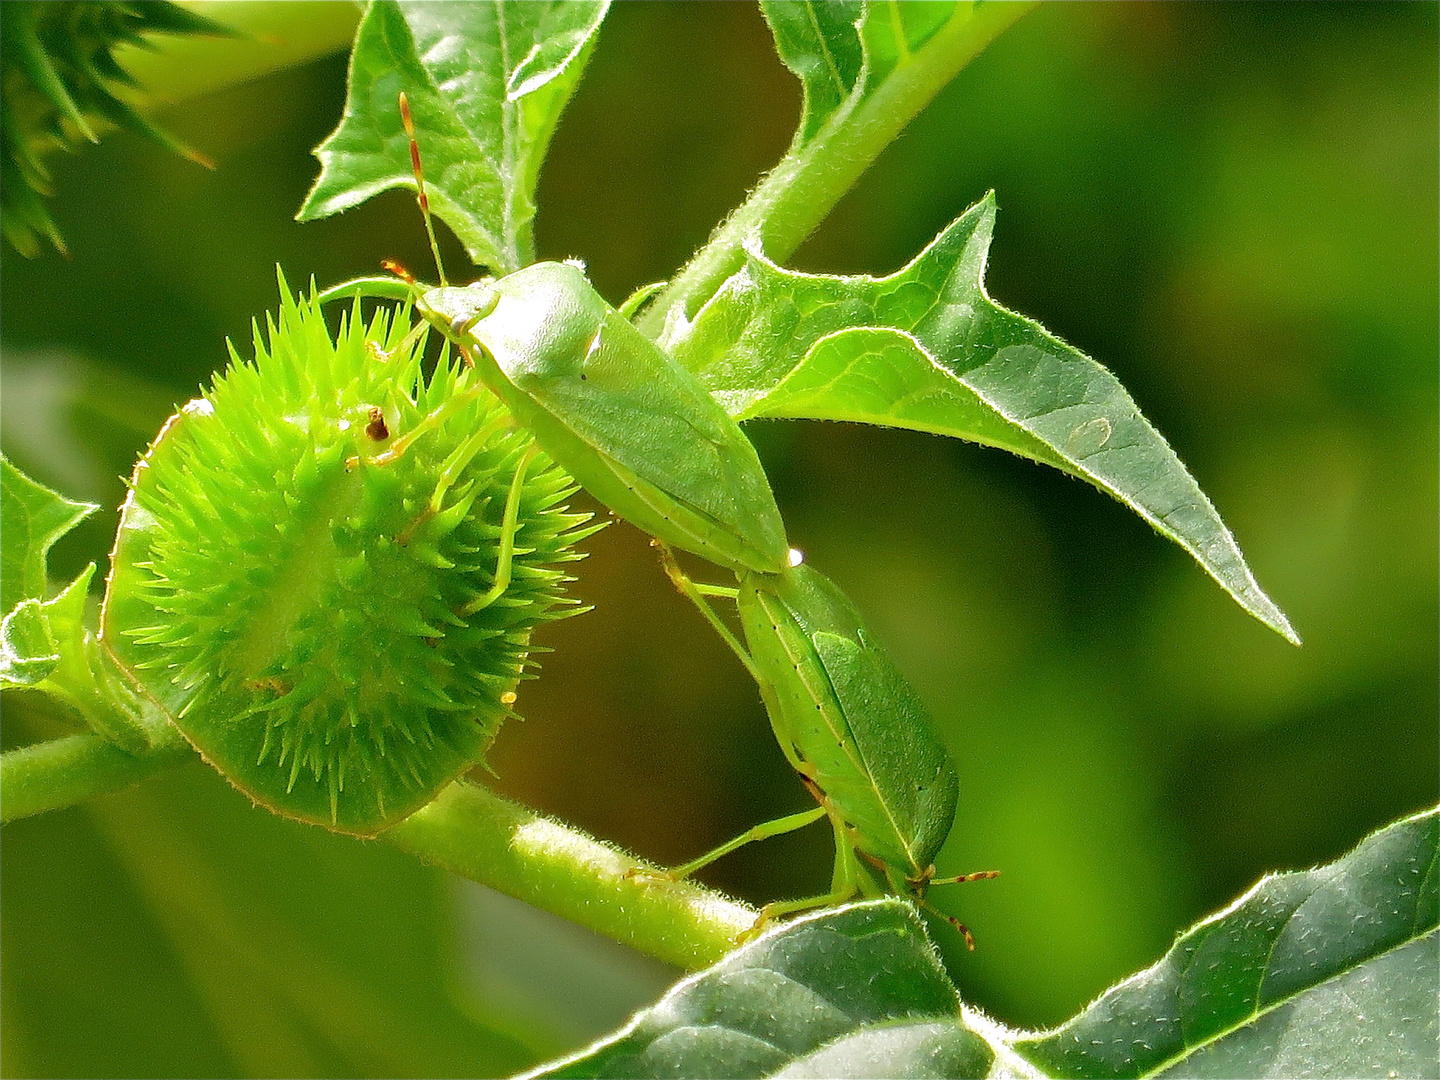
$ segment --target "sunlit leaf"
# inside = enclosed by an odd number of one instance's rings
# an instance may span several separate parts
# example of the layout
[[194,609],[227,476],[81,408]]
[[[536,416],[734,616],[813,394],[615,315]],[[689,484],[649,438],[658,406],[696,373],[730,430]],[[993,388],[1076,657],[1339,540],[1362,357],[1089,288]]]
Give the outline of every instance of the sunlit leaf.
[[1185,933],[1161,962],[1119,984],[1079,1015],[1054,1031],[1036,1036],[1008,1029],[960,1004],[910,905],[895,900],[861,903],[797,920],[736,951],[711,969],[686,979],[610,1038],[529,1075],[539,1077],[976,1077],[980,1076],[1081,1077],[1204,1076],[1211,1077],[1430,1076],[1440,1050],[1436,970],[1440,872],[1439,811],[1432,810],[1387,826],[1329,867],[1267,877],[1233,904]]
[[0,512],[4,525],[0,533],[0,609],[8,613],[23,599],[42,599],[46,591],[46,557],[53,543],[99,507],[93,504],[69,500],[29,478],[7,460],[0,457]]
[[940,0],[904,3],[795,0],[770,0],[760,5],[773,33],[778,56],[802,82],[804,101],[802,120],[796,135],[797,147],[812,140],[840,109],[853,110],[860,101],[879,93],[898,68],[909,65],[937,32],[950,25],[953,31],[973,16],[972,4]]
[[1440,1053],[1440,1020],[1437,1016],[1437,923],[1440,919],[1440,818],[1433,809],[1379,830],[1338,862],[1314,870],[1268,876],[1229,908],[1185,933],[1161,962],[1117,986],[1054,1033],[1016,1044],[1016,1051],[1052,1075],[1076,1077],[1207,1076],[1211,1077],[1432,1076]]
[[49,638],[39,600],[25,599],[0,621],[0,688],[31,686],[41,682],[55,670],[60,660],[55,644]]
[[533,259],[534,193],[539,167],[564,105],[575,88],[607,5],[605,1],[463,3],[377,1],[362,20],[351,57],[348,99],[340,126],[316,151],[323,169],[298,216],[302,221],[323,217],[356,205],[389,187],[415,187],[408,141],[398,109],[398,94],[406,93],[421,137],[426,187],[434,212],[455,230],[476,263],[504,273],[515,270]]
[[786,259],[892,140],[972,58],[1034,5],[1030,3],[878,2],[811,2],[807,0],[776,0],[761,4],[781,60],[802,81],[803,113],[787,154],[639,319],[640,328],[652,337],[667,336],[673,341],[692,316],[744,262],[744,246],[758,241],[773,259]]
[[745,265],[668,345],[736,418],[780,417],[846,420],[932,432],[1000,447],[1080,476],[1124,503],[1191,554],[1242,607],[1292,641],[1299,641],[1285,616],[1257,584],[1233,537],[1184,465],[1111,372],[1032,321],[996,305],[984,292],[983,277],[996,211],[989,196],[966,212],[907,266],[885,278],[805,274],[785,270],[751,248]]
[[653,1007],[640,1013],[622,1031],[573,1057],[529,1075],[562,1077],[983,1076],[992,1054],[985,1041],[958,1021],[959,1000],[911,906],[887,900],[853,905],[795,921],[743,947],[712,968],[678,984]]

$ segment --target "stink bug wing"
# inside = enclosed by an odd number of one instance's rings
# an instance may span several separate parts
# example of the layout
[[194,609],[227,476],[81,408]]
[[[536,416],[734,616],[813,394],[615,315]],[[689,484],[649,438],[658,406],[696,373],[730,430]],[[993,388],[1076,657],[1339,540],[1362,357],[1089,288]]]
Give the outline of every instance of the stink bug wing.
[[[717,528],[739,538],[778,570],[789,549],[769,485],[752,445],[692,375],[680,367],[597,295],[577,268],[561,264],[537,264],[497,283],[500,298],[493,311],[470,330],[515,387],[577,441],[577,448],[603,455],[653,486],[665,496],[711,519]],[[563,449],[552,446],[552,454],[563,461]],[[625,506],[611,506],[625,517]]]
[[911,856],[912,834],[897,820],[864,763],[842,706],[815,647],[815,636],[846,640],[836,634],[810,629],[817,624],[849,628],[844,620],[834,625],[822,596],[819,604],[807,578],[788,570],[780,575],[746,575],[737,598],[742,623],[776,737],[797,769],[809,779],[830,815],[846,823],[856,846],[887,864],[902,868],[907,875],[921,871]]
[[778,566],[788,549],[769,486],[755,452],[738,428],[731,437],[715,430],[710,418],[656,379],[647,385],[606,388],[587,380],[556,380],[535,381],[527,388],[536,401],[584,441],[679,502],[705,514],[771,555]]
[[825,632],[813,634],[816,651],[842,706],[858,750],[881,800],[887,805],[907,839],[907,845],[916,868],[922,870],[934,860],[951,829],[958,793],[958,780],[948,753],[936,736],[924,705],[887,655],[862,634],[858,641]]
[[845,725],[877,799],[883,805],[918,871],[929,865],[944,842],[953,821],[959,784],[947,751],[936,735],[922,701],[870,634],[853,602],[825,576],[803,564],[781,576],[777,590],[782,602],[809,635],[816,656],[844,714]]

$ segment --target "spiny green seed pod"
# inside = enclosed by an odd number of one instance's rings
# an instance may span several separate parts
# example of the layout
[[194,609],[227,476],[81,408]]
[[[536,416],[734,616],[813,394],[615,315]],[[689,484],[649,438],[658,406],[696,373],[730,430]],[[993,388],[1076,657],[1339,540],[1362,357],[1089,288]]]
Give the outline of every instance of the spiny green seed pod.
[[230,29],[170,2],[119,2],[115,0],[8,0],[0,23],[0,142],[0,224],[5,238],[21,253],[32,258],[40,252],[39,237],[45,236],[63,253],[64,244],[42,198],[51,194],[50,177],[44,158],[55,149],[73,150],[84,141],[97,141],[97,129],[111,124],[140,132],[169,149],[203,163],[203,159],[153,124],[113,92],[118,87],[135,88],[139,85],[114,59],[113,48],[127,42],[150,48],[146,33],[234,36]]
[[[280,322],[268,321],[268,342],[255,327],[255,362],[237,357],[209,391],[173,416],[135,470],[116,543],[101,622],[103,643],[213,766],[256,801],[283,815],[369,836],[428,802],[449,780],[480,760],[513,701],[538,623],[577,611],[556,565],[578,558],[571,545],[595,529],[560,505],[575,489],[469,372],[442,360],[427,383],[421,372],[422,335],[411,338],[408,313],[379,314],[365,327],[357,307],[333,342],[315,299],[292,299],[282,276]],[[496,580],[505,533],[515,538],[510,581]],[[504,528],[508,500],[515,512],[513,531]]]

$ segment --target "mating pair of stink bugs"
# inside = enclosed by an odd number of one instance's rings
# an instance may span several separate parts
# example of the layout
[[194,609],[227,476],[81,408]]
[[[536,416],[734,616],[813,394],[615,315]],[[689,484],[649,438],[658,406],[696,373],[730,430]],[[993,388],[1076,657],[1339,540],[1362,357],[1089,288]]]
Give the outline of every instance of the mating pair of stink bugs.
[[[775,916],[885,891],[910,895],[922,903],[927,886],[937,883],[933,862],[952,825],[957,799],[957,774],[919,699],[869,632],[852,601],[790,548],[770,486],[750,441],[699,382],[594,291],[577,265],[550,262],[456,288],[424,287],[405,277],[360,279],[325,291],[321,300],[360,296],[409,300],[428,323],[444,334],[542,449],[609,509],[655,537],[675,585],[694,601],[756,679],[781,749],[819,804],[815,809],[766,823],[670,873],[683,877],[746,843],[829,818],[836,838],[836,865],[829,894],[767,905],[756,928]],[[673,546],[734,571],[739,588],[696,585],[684,575],[668,552]],[[411,146],[420,208],[435,247],[413,125],[403,94],[399,105]],[[735,601],[744,635],[743,646],[711,608],[707,596]],[[401,436],[377,461],[403,451],[419,430]],[[944,881],[994,877],[990,870]],[[973,946],[968,929],[944,915]],[[502,536],[501,563],[511,549]],[[513,506],[504,519],[514,530]],[[509,577],[501,564],[496,581]]]

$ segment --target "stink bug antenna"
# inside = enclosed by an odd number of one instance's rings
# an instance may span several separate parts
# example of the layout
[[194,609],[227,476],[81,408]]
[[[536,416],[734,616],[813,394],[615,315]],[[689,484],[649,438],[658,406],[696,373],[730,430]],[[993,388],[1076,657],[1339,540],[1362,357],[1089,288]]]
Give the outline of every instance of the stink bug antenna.
[[975,942],[972,933],[966,925],[957,918],[940,910],[927,899],[923,897],[912,897],[918,905],[933,915],[947,922],[961,935],[968,950],[974,952]]
[[406,94],[402,91],[398,97],[400,113],[404,130],[409,140],[409,144],[412,167],[417,187],[417,199],[422,215],[439,276],[441,286],[448,285],[435,233],[424,181],[419,148],[414,125]]
[[949,923],[963,938],[967,949],[973,951],[975,947],[973,935],[967,926],[957,918],[937,908],[925,895],[930,887],[940,885],[949,885],[998,878],[1000,871],[983,871],[943,878],[935,878],[933,864],[918,878],[908,879],[909,895],[919,906],[933,915]]

